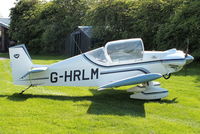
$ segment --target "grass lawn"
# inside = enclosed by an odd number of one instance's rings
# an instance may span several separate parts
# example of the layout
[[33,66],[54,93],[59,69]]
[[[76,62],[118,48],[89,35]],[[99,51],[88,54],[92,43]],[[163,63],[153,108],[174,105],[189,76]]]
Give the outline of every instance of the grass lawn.
[[[130,93],[125,92],[130,87],[123,87],[116,89],[100,91],[99,92],[94,89],[85,87],[84,88],[76,87],[34,87],[28,90],[22,95],[17,94],[26,87],[22,86],[17,86],[12,84],[11,70],[9,65],[9,60],[5,60],[0,60],[0,134],[28,134],[30,133],[53,134],[115,134],[187,134],[200,133],[200,64],[194,63],[187,67],[187,73],[186,77],[184,70],[173,75],[170,80],[159,79],[163,87],[169,90],[169,96],[159,101],[142,101],[130,99],[129,98]],[[37,64],[48,64],[56,62],[64,58],[63,57],[55,58],[55,56],[48,57],[37,56],[33,57],[33,62]]]

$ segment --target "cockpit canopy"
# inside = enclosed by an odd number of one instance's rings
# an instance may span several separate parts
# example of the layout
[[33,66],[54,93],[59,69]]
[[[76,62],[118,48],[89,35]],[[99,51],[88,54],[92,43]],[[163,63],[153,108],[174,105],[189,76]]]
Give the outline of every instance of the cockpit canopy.
[[109,42],[103,47],[96,49],[92,51],[87,52],[86,55],[89,59],[98,64],[107,65],[119,64],[132,63],[142,60],[143,56],[144,48],[142,40],[139,38],[135,38],[137,39],[130,39],[114,41]]

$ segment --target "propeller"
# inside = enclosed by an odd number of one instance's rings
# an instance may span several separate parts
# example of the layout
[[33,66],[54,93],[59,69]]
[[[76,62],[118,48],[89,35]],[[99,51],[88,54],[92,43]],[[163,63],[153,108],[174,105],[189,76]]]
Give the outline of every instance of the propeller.
[[189,38],[187,38],[186,42],[187,42],[185,54],[185,58],[186,57],[188,56],[189,48]]
[[[187,38],[186,41],[187,45],[186,45],[185,58],[188,56],[189,48],[189,38]],[[186,76],[188,71],[187,70],[188,66],[187,68],[186,64],[184,68],[185,72],[185,76]]]

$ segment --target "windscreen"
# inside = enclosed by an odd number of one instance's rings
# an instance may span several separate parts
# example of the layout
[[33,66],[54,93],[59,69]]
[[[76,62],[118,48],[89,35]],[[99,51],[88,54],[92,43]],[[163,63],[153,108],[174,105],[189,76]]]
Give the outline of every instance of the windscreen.
[[91,60],[100,64],[106,64],[107,62],[107,60],[104,52],[104,48],[102,47],[97,49],[96,49],[92,51],[86,53],[86,56],[91,59]]
[[111,61],[114,62],[128,61],[132,61],[141,60],[143,57],[143,44],[141,40],[140,39],[136,40],[135,40],[131,39],[133,40],[128,40],[112,42],[108,43],[107,48],[107,52],[110,57]]

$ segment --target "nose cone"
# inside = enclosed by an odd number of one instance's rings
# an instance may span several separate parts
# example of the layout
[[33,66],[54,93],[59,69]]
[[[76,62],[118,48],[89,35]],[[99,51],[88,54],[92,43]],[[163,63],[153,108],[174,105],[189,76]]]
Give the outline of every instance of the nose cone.
[[190,55],[188,55],[184,58],[186,59],[186,64],[187,64],[191,63],[194,59],[194,57]]

